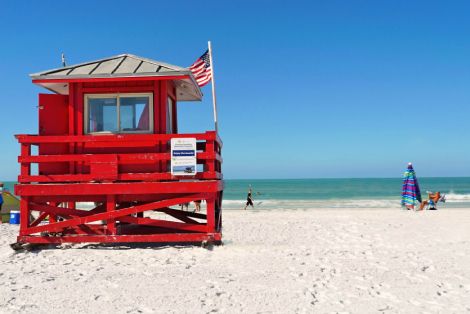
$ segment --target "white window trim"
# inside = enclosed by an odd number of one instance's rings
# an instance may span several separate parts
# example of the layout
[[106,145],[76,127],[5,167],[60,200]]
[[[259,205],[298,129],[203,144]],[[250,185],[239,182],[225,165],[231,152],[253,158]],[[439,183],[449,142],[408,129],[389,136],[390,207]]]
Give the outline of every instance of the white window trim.
[[[87,134],[152,134],[154,131],[153,106],[153,93],[112,93],[108,94],[84,94],[84,133]],[[88,117],[89,109],[89,105],[88,103],[90,98],[94,99],[101,98],[117,98],[117,116],[116,114],[117,124],[118,128],[120,128],[120,98],[125,98],[127,97],[149,97],[149,124],[150,130],[138,131],[118,131],[114,132],[108,131],[93,132],[89,132],[89,115]]]

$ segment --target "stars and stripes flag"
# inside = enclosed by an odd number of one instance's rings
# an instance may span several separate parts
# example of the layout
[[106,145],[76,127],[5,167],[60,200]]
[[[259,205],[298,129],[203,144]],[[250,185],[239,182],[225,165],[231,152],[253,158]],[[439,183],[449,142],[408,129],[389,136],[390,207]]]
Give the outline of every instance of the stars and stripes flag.
[[208,83],[209,83],[212,78],[212,70],[210,60],[209,50],[207,50],[204,54],[195,61],[189,68],[196,80],[196,81],[200,87],[204,86]]

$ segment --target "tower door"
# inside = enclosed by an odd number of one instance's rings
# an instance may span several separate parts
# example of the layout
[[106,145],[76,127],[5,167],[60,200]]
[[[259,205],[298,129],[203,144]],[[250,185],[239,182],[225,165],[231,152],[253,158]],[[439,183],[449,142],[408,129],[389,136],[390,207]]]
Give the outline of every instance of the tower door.
[[[39,135],[45,136],[50,135],[68,135],[69,128],[68,109],[68,95],[50,94],[39,94]],[[52,174],[64,174],[68,173],[69,165],[67,162],[60,162],[56,163],[44,163],[39,165],[39,174],[43,175]],[[68,144],[57,144],[41,144],[39,147],[39,155],[53,155],[68,154],[69,150]]]

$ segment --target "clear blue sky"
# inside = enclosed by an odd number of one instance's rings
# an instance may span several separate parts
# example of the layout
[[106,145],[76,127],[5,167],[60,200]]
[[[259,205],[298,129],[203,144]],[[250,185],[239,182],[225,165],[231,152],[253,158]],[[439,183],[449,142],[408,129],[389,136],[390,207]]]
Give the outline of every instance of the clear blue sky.
[[[399,177],[409,161],[413,161],[419,176],[470,176],[470,3],[466,1],[257,1],[175,1],[69,1],[1,1],[0,13],[0,100],[2,112],[0,122],[0,180],[14,180],[19,170],[15,159],[20,149],[12,134],[37,132],[37,93],[46,91],[32,85],[28,74],[60,66],[60,53],[65,52],[70,65],[122,53],[130,53],[187,67],[205,50],[209,39],[213,41],[221,136],[224,141],[224,172],[226,178],[387,177]],[[182,103],[179,108],[180,132],[212,130],[210,87],[204,87],[205,99],[202,103]]]

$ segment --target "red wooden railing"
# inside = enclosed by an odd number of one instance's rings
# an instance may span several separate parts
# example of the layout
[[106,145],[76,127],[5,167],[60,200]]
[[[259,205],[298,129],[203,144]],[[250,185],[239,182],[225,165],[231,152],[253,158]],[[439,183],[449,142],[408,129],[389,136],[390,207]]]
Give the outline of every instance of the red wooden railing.
[[[208,131],[204,133],[190,134],[119,134],[67,136],[15,135],[21,146],[21,155],[17,158],[22,168],[17,181],[22,184],[35,183],[80,182],[108,182],[131,181],[172,181],[184,179],[215,180],[222,179],[221,166],[222,162],[221,151],[223,143],[215,131]],[[197,165],[203,165],[203,170],[192,177],[184,176],[185,177],[173,176],[167,169],[167,165],[170,161],[170,147],[169,143],[172,138],[197,138]],[[67,173],[59,174],[31,174],[31,164],[46,164],[63,163],[69,164]],[[61,145],[68,144],[70,152],[61,154],[31,155],[31,146],[52,145],[54,144]],[[127,172],[120,169],[125,165],[147,165],[155,165],[150,172]],[[106,153],[86,153],[87,151],[105,149]],[[139,149],[144,148],[145,152],[131,152],[135,148]],[[117,149],[115,154],[112,150]]]

